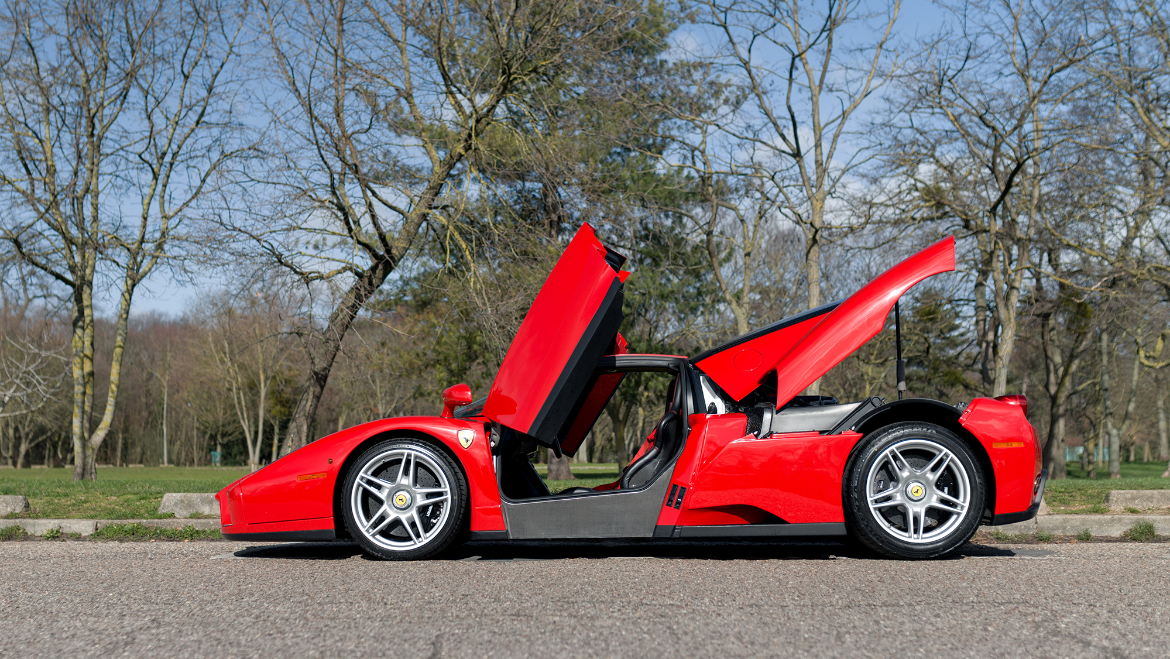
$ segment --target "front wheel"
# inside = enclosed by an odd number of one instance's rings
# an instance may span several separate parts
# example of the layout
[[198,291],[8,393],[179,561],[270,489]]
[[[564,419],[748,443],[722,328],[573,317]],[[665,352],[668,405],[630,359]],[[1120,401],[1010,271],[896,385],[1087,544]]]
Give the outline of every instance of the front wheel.
[[429,444],[413,439],[396,439],[382,442],[365,451],[353,465],[344,483],[344,507],[345,522],[350,533],[369,554],[392,560],[404,560],[430,558],[443,551],[455,541],[465,521],[469,489],[460,470],[445,453]]
[[893,558],[918,559],[941,557],[958,549],[972,537],[979,526],[984,506],[986,487],[984,473],[972,451],[958,436],[942,427],[925,423],[901,423],[885,427],[867,436],[851,461],[846,473],[845,504],[847,526],[858,541],[874,551]]

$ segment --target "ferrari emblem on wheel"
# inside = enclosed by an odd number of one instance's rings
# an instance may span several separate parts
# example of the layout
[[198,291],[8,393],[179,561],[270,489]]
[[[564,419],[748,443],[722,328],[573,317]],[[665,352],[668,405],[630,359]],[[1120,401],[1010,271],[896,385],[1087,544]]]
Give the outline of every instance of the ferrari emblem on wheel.
[[922,498],[925,492],[923,486],[915,482],[909,489],[909,494],[910,498],[914,500],[918,500]]

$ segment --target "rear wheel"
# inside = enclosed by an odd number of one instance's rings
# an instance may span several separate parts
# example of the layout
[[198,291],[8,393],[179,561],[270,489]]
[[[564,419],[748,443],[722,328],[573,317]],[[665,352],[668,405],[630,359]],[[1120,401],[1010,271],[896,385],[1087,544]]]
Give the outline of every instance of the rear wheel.
[[350,534],[371,554],[391,560],[430,559],[455,542],[465,521],[469,490],[462,473],[446,454],[431,445],[413,439],[396,439],[382,442],[365,451],[354,464],[344,483],[344,506],[345,522]]
[[959,548],[971,538],[979,526],[986,492],[985,477],[978,461],[966,443],[945,428],[925,423],[902,423],[885,427],[867,436],[851,462],[846,475],[846,519],[852,535],[869,549],[894,558],[915,559],[941,557]]

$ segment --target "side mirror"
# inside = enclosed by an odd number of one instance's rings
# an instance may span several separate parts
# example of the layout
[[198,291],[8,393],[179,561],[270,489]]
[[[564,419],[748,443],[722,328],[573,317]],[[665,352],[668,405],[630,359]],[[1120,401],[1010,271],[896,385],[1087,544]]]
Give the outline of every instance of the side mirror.
[[440,417],[449,418],[453,417],[455,409],[467,405],[473,401],[472,393],[470,387],[466,384],[460,383],[447,388],[442,392],[443,410]]

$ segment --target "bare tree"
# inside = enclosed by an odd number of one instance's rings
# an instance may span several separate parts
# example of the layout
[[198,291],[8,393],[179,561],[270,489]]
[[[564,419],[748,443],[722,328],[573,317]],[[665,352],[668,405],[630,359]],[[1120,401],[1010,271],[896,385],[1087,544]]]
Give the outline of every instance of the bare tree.
[[528,3],[481,0],[270,2],[265,5],[266,28],[273,66],[285,103],[273,108],[272,150],[279,156],[277,169],[264,175],[283,207],[263,206],[278,217],[278,226],[246,229],[263,252],[312,290],[324,282],[336,287],[336,302],[321,305],[325,317],[301,328],[309,375],[287,430],[286,451],[309,442],[311,427],[343,339],[360,311],[411,250],[425,225],[450,238],[452,223],[478,184],[468,157],[492,137],[511,139],[496,119],[505,97],[521,109],[527,94],[553,69],[572,69],[581,57],[595,60],[642,15],[636,2],[587,3],[574,0]]
[[1043,224],[1042,201],[1046,183],[1066,164],[1051,151],[1076,135],[1067,108],[1084,83],[1077,67],[1090,53],[1090,45],[1078,25],[1080,7],[1075,0],[1040,6],[1016,0],[982,0],[952,8],[957,25],[949,25],[915,58],[919,63],[903,78],[901,111],[905,119],[893,136],[898,165],[912,183],[914,194],[949,219],[955,219],[974,241],[974,321],[982,380],[993,396],[1006,393],[1009,369],[1019,330],[1019,303],[1032,264],[1034,241]]
[[279,295],[279,287],[244,288],[240,296],[223,295],[210,313],[206,345],[218,368],[221,381],[226,383],[248,451],[248,465],[254,470],[259,468],[264,441],[268,404],[273,381],[285,364],[289,347],[282,326],[281,314],[286,309],[287,299]]
[[28,415],[38,410],[54,397],[59,390],[64,374],[60,355],[53,351],[40,348],[32,344],[5,336],[0,343],[0,419]]
[[[718,59],[727,75],[738,81],[746,100],[744,120],[722,126],[753,155],[754,175],[762,175],[768,185],[768,196],[804,233],[804,268],[809,309],[822,304],[821,252],[828,227],[826,213],[847,177],[872,154],[861,141],[850,142],[853,115],[896,67],[885,58],[901,5],[900,0],[890,0],[874,22],[862,3],[849,0],[831,0],[819,11],[798,0],[709,0],[703,3],[699,20],[720,35]],[[870,29],[876,38],[851,48],[843,46]]]
[[[76,479],[95,479],[94,457],[110,429],[117,403],[130,308],[136,289],[168,254],[194,204],[207,192],[216,173],[239,152],[232,142],[232,121],[226,71],[235,54],[242,24],[235,12],[223,10],[212,1],[143,2],[58,0],[45,3],[15,2],[0,17],[0,136],[8,162],[0,174],[0,186],[12,210],[2,221],[0,236],[22,260],[50,276],[67,290],[70,301],[73,390],[72,436]],[[107,294],[98,286],[112,280],[116,330],[104,411],[95,428],[93,421],[95,398],[94,332],[95,300]]]

